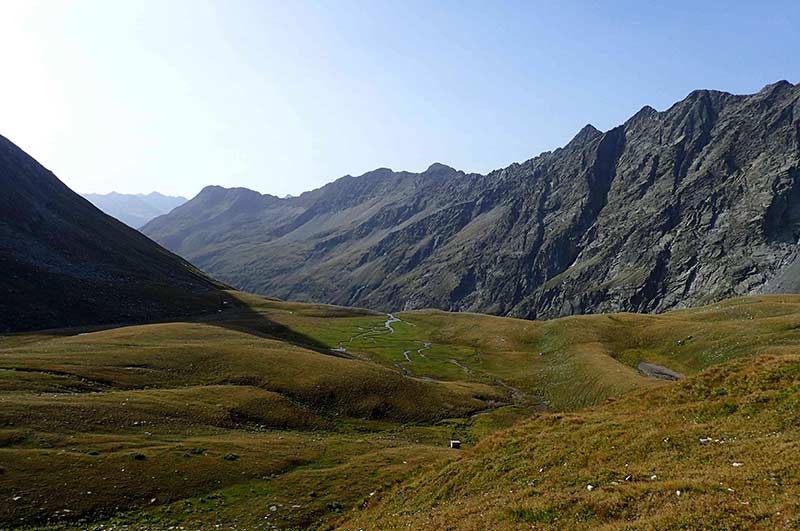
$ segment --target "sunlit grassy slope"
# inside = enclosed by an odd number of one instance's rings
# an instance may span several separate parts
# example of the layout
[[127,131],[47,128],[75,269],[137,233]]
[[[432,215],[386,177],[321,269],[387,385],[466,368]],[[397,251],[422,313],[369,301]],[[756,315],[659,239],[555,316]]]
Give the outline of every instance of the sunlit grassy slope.
[[[578,526],[590,528],[638,519],[661,525],[649,515],[665,489],[705,492],[724,513],[733,502],[709,487],[719,462],[702,460],[749,441],[763,445],[765,461],[796,457],[790,413],[796,402],[796,355],[800,341],[800,297],[780,296],[737,299],[714,306],[659,315],[598,315],[539,322],[433,311],[406,312],[394,316],[330,306],[288,303],[232,292],[239,304],[200,321],[100,329],[62,330],[0,338],[0,528],[83,529],[98,524],[111,528],[264,529],[351,528],[380,529],[409,524],[418,529]],[[677,384],[644,376],[636,369],[640,362],[654,363],[690,376]],[[649,478],[651,468],[660,479],[614,485],[621,465]],[[781,437],[748,438],[746,416],[760,419],[756,433],[767,426]],[[737,437],[723,446],[689,444],[701,431],[718,439]],[[688,517],[698,507],[680,496],[674,518]],[[466,441],[464,454],[446,448],[451,437]],[[751,466],[735,467],[738,479],[750,477]],[[735,365],[700,371],[742,357]],[[765,395],[744,409],[754,392]],[[596,482],[599,489],[585,492],[585,482]],[[751,477],[766,497],[770,491]],[[782,475],[784,485],[798,478]]]
[[800,529],[800,354],[765,355],[708,369],[697,377],[652,391],[637,391],[611,403],[565,414],[545,414],[487,438],[454,462],[421,475],[378,498],[342,522],[341,529],[427,529],[470,530],[500,529],[621,530],[701,530]]

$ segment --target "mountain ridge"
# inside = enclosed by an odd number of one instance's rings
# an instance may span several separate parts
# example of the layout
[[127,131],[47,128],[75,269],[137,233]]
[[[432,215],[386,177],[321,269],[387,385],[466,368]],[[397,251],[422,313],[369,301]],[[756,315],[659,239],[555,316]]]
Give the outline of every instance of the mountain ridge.
[[189,263],[158,245],[142,234],[101,211],[66,186],[52,173],[7,139],[0,136],[0,253],[0,291],[4,298],[0,311],[0,332],[157,320],[216,311],[228,297],[220,290],[225,286],[209,278]]
[[184,196],[168,196],[155,191],[148,194],[124,194],[113,191],[107,194],[95,194],[89,193],[80,194],[106,213],[132,227],[138,229],[156,217],[168,213],[175,208],[188,201]]
[[[386,310],[432,307],[534,318],[607,311],[660,311],[751,293],[800,290],[793,231],[800,217],[789,205],[800,186],[797,175],[800,156],[800,89],[787,81],[772,83],[753,95],[735,95],[715,90],[697,90],[662,112],[646,106],[618,127],[602,132],[587,124],[567,145],[484,175],[464,173],[437,163],[424,173],[396,172],[383,168],[355,177],[347,176],[295,198],[276,200],[247,212],[220,208],[213,227],[192,220],[206,219],[196,197],[181,208],[181,216],[164,216],[143,227],[144,232],[224,280],[246,290],[296,300],[314,300]],[[181,234],[170,228],[178,220],[185,233]]]

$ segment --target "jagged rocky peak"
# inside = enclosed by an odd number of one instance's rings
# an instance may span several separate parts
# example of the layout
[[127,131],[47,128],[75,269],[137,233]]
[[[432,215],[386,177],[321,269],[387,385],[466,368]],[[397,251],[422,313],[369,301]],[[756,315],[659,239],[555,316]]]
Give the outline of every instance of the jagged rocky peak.
[[658,111],[650,105],[645,105],[625,123],[628,124],[641,121],[659,114]]
[[367,172],[357,177],[358,178],[377,178],[390,176],[395,173],[393,169],[386,167],[381,167]]
[[591,124],[587,124],[578,132],[568,144],[568,146],[574,147],[575,146],[587,143],[603,135],[603,133]]
[[766,85],[760,92],[772,92],[778,90],[790,89],[796,86],[786,80],[781,80],[774,83]]
[[425,170],[424,174],[429,176],[434,175],[447,175],[458,171],[447,165],[438,162],[434,162]]
[[[603,132],[588,124],[567,146],[521,164],[514,164],[485,176],[456,172],[443,165],[433,165],[424,174],[396,173],[384,179],[352,179],[349,186],[329,185],[308,194],[315,202],[279,212],[250,226],[241,224],[175,228],[168,216],[160,231],[147,233],[237,287],[283,298],[363,306],[386,311],[430,307],[537,318],[589,312],[654,311],[704,303],[731,296],[780,290],[800,291],[800,255],[796,245],[795,228],[800,226],[800,209],[794,208],[800,191],[800,144],[798,135],[800,88],[783,81],[757,94],[738,96],[719,91],[697,90],[663,112],[645,107],[623,125]],[[771,230],[758,230],[754,223],[766,219]]]

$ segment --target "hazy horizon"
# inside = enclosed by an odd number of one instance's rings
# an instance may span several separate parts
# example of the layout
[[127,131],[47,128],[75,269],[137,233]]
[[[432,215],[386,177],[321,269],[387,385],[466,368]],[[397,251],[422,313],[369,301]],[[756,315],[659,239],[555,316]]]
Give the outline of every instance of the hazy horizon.
[[190,198],[207,185],[240,186],[279,196],[298,195],[345,175],[359,175],[379,167],[420,172],[437,161],[467,172],[485,173],[565,145],[587,122],[604,131],[623,122],[646,104],[662,111],[695,89],[714,89],[735,93],[752,93],[783,78],[797,83],[800,6],[795,2],[769,1],[770,10],[749,3],[711,2],[698,6],[689,1],[645,7],[630,1],[607,6],[584,1],[565,4],[508,1],[490,5],[477,2],[402,3],[374,2],[240,2],[223,5],[202,1],[114,3],[83,0],[75,2],[7,1],[0,8],[0,38],[7,70],[16,76],[0,88],[0,133],[25,149],[79,193],[159,193]]

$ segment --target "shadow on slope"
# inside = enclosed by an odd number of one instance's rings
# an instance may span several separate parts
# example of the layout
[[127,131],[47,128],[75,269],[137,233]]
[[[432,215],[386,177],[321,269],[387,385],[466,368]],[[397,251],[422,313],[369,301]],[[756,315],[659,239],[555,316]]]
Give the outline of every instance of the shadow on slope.
[[274,299],[233,291],[226,291],[230,301],[223,303],[223,308],[214,315],[197,317],[193,322],[204,323],[268,339],[278,340],[323,354],[345,358],[352,358],[348,353],[333,350],[334,345],[330,345],[269,318],[265,311],[258,310],[270,304],[273,311],[276,305],[294,308],[286,311],[292,313],[299,312],[308,317],[331,318],[373,316],[382,315],[369,310],[325,305],[306,304],[299,306]]
[[214,312],[220,309],[226,297],[223,291],[227,286],[215,281],[181,258],[163,248],[142,234],[100,211],[61,182],[56,176],[11,142],[0,135],[0,292],[0,333],[63,327],[174,319]]

